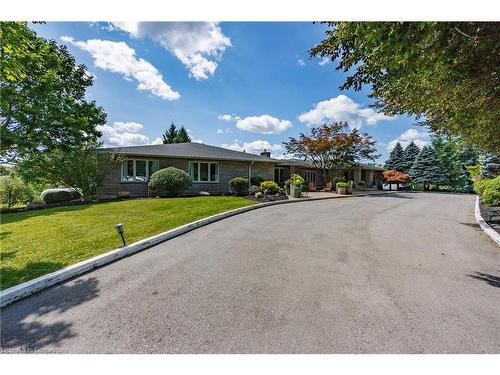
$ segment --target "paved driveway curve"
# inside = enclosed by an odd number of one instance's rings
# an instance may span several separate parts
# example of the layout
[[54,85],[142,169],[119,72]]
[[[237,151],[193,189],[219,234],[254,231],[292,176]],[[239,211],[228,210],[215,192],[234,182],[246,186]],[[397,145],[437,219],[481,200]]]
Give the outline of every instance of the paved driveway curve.
[[3,350],[34,350],[61,352],[256,353],[500,353],[500,250],[476,225],[473,216],[474,196],[424,193],[399,193],[391,195],[309,202],[263,208],[212,224],[9,306],[1,314],[1,337]]

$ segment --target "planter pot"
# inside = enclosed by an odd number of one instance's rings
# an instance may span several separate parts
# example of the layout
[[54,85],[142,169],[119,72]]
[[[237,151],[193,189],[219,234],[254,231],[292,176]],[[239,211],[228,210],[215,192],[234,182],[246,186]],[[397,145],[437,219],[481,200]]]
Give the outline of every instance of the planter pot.
[[294,198],[300,198],[302,191],[302,187],[294,187],[293,185],[291,186],[290,187],[290,196]]
[[338,187],[337,190],[337,194],[340,195],[347,195],[347,188],[345,187]]

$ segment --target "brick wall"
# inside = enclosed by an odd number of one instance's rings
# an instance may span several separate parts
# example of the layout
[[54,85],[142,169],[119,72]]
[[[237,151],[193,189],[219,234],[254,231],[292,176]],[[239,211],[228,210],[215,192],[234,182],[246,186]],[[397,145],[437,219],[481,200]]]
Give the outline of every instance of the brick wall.
[[[201,191],[206,191],[213,194],[221,194],[229,191],[229,187],[228,183],[231,178],[241,176],[248,177],[248,169],[251,162],[241,161],[229,161],[209,160],[219,163],[219,182],[194,182],[185,194],[188,195],[195,195]],[[105,177],[103,183],[98,189],[98,196],[101,198],[115,198],[120,193],[127,192],[132,196],[148,196],[147,182],[121,182],[121,165],[115,165]],[[255,162],[252,166],[252,176],[260,176],[266,179],[273,180],[274,176],[274,163]],[[148,160],[158,160],[160,169],[172,166],[184,170],[188,172],[189,162],[197,160],[147,157]],[[131,156],[130,159],[135,159]],[[138,156],[137,159],[142,159]]]

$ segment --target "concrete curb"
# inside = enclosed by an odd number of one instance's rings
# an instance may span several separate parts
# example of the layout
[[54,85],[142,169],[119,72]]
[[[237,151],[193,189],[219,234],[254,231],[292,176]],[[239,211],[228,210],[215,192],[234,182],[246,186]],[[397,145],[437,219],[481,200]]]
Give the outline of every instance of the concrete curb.
[[297,199],[293,199],[269,202],[238,208],[195,221],[148,238],[136,242],[91,258],[46,275],[41,276],[29,281],[4,290],[0,292],[0,308],[4,307],[26,297],[60,283],[138,252],[198,228],[223,219],[243,213],[262,208],[281,204],[285,204],[332,199],[336,199],[358,197],[363,197],[370,194],[351,195]]
[[500,246],[500,234],[491,228],[483,218],[480,211],[479,204],[479,196],[477,196],[476,199],[474,213],[475,211],[475,217],[477,222],[483,231],[499,246]]

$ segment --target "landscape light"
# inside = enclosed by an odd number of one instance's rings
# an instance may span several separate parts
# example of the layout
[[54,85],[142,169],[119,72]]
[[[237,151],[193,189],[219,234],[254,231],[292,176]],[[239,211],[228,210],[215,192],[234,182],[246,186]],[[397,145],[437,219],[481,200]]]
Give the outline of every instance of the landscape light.
[[123,242],[123,246],[126,246],[126,244],[124,236],[124,231],[123,224],[117,224],[116,223],[115,228],[118,234],[120,234],[121,238]]

